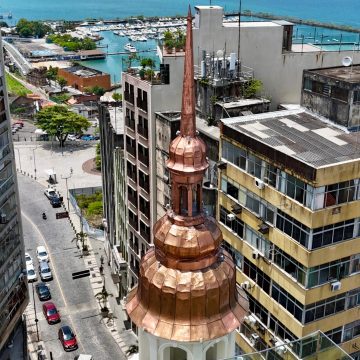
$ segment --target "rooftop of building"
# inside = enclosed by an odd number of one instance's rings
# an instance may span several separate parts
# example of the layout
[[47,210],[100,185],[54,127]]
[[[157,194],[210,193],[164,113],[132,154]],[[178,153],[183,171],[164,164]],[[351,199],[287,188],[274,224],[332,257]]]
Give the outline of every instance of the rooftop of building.
[[124,118],[123,114],[122,107],[116,106],[117,107],[109,105],[108,108],[111,124],[113,128],[117,135],[123,135],[124,133]]
[[[330,121],[303,108],[298,109],[278,111],[246,116],[222,119],[222,123],[227,127],[236,131],[233,136],[235,140],[247,146],[252,147],[271,159],[278,159],[280,154],[284,157],[296,160],[313,168],[318,168],[341,163],[360,159],[360,133],[356,132],[350,133],[347,129],[330,122]],[[246,136],[239,136],[240,133]],[[263,146],[258,145],[259,141]],[[229,135],[231,131],[226,134]]]
[[230,101],[218,101],[214,104],[216,104],[226,109],[232,109],[237,108],[266,103],[270,103],[271,102],[267,99],[263,98],[251,98],[247,99],[243,98],[245,99],[238,99]]
[[98,70],[97,70],[80,65],[75,65],[64,69],[63,70],[69,73],[71,73],[77,76],[86,78],[95,76],[104,75],[104,73]]
[[[204,134],[205,135],[217,141],[219,141],[220,137],[220,128],[217,126],[210,126],[206,120],[197,116],[196,117],[196,124],[197,130]],[[170,122],[175,121],[180,121],[181,116],[181,112],[158,112],[157,114],[164,118],[168,121]]]
[[[354,65],[350,64],[352,65],[346,66],[342,66],[326,68],[318,69],[308,70],[308,72],[333,78],[340,81],[344,81],[354,83],[359,83],[360,81],[360,64]],[[350,63],[350,59],[348,59],[349,61]]]

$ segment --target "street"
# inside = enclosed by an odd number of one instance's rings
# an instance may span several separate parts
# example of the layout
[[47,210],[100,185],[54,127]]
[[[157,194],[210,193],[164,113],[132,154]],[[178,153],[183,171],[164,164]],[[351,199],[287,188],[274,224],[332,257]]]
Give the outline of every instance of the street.
[[[49,264],[53,275],[53,280],[49,282],[52,297],[51,301],[57,306],[61,316],[61,322],[54,325],[48,325],[42,312],[42,304],[35,291],[35,302],[39,327],[39,338],[44,341],[47,354],[51,351],[54,359],[73,359],[75,355],[81,353],[93,355],[94,359],[124,359],[125,357],[107,329],[98,309],[97,302],[95,298],[88,277],[72,280],[72,273],[85,269],[84,261],[81,257],[81,253],[73,239],[75,235],[67,218],[56,220],[55,216],[56,212],[62,212],[62,208],[53,209],[43,193],[44,187],[37,182],[28,177],[18,174],[23,229],[24,233],[25,251],[31,255],[39,280],[38,265],[35,252],[37,246],[43,245],[48,249],[50,260]],[[58,329],[65,325],[69,325],[76,334],[79,347],[76,351],[65,353],[57,337]],[[31,306],[33,306],[32,285],[29,284]],[[47,220],[43,220],[41,215],[45,211],[47,215]]]

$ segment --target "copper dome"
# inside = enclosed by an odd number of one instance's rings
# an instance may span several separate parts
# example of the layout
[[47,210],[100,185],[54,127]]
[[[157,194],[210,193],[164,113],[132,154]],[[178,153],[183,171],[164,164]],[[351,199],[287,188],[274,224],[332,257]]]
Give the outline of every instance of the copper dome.
[[166,339],[186,342],[211,340],[233,332],[240,324],[247,310],[240,305],[236,286],[236,271],[231,256],[221,248],[222,234],[216,221],[204,214],[202,202],[202,185],[204,173],[208,166],[205,143],[197,136],[195,124],[195,107],[192,38],[192,20],[190,10],[187,21],[187,29],[182,110],[180,133],[170,144],[170,157],[167,165],[170,173],[172,200],[171,209],[154,226],[154,247],[149,250],[141,260],[138,284],[128,295],[126,309],[133,323],[154,335]]

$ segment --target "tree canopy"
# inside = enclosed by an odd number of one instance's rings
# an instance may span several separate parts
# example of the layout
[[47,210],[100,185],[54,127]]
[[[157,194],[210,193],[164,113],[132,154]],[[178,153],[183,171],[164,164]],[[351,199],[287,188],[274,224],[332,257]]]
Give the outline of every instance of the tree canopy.
[[66,106],[60,105],[56,105],[54,106],[46,107],[39,111],[36,115],[37,122],[37,126],[48,133],[50,135],[56,136],[59,142],[60,147],[63,147],[69,133],[80,133],[88,129],[92,124],[84,117],[69,110]]
[[80,39],[72,36],[68,34],[52,34],[47,37],[47,42],[52,42],[64,48],[65,51],[91,50],[97,49],[96,48],[96,43],[92,40],[89,38]]
[[30,21],[23,18],[18,21],[16,26],[16,30],[20,37],[33,37],[40,38],[44,37],[47,33],[51,32],[51,30],[50,26],[49,26],[44,23],[40,21]]

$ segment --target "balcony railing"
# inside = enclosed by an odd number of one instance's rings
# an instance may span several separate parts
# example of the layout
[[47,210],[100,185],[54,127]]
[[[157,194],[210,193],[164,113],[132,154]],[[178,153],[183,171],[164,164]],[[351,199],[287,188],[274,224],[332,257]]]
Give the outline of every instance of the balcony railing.
[[148,232],[149,230],[147,231],[141,227],[140,228],[140,233],[143,238],[149,243],[150,241],[150,233]]
[[138,123],[137,129],[139,134],[146,139],[148,139],[148,128],[146,127],[144,127],[139,124]]
[[135,101],[134,93],[129,93],[131,92],[124,91],[124,96],[125,100],[133,105],[134,105],[134,99]]
[[128,194],[128,199],[137,209],[138,204],[137,203],[137,196],[135,195]]
[[128,178],[132,179],[136,184],[137,180],[136,172],[133,172],[129,170],[128,169],[127,174]]
[[138,157],[141,163],[142,163],[147,166],[149,165],[149,159],[148,155],[145,155],[141,153],[139,153]]
[[140,205],[140,211],[145,215],[147,219],[150,219],[150,207],[148,206],[144,206]]
[[139,183],[140,187],[146,191],[148,194],[149,192],[149,182],[148,180],[144,180],[141,176],[139,179]]
[[148,107],[147,100],[144,100],[140,98],[137,98],[137,107],[144,111],[145,112],[147,112],[148,111]]
[[134,131],[135,131],[135,120],[130,118],[129,116],[126,116],[126,121],[125,119],[126,126],[130,128]]
[[126,147],[126,151],[135,157],[136,157],[136,148],[134,147],[132,147],[128,145]]
[[135,219],[133,219],[129,217],[129,222],[132,227],[136,230],[138,230],[138,222],[137,218]]

